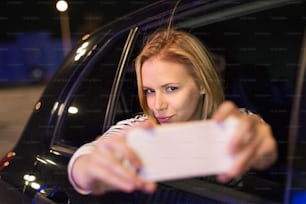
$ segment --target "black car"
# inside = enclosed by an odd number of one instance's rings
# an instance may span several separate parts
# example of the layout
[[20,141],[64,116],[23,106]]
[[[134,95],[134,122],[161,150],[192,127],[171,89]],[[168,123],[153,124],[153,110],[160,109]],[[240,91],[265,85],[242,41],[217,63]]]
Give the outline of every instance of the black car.
[[305,118],[305,92],[304,75],[306,60],[305,46],[306,2],[295,0],[262,1],[186,0],[179,3],[174,13],[173,27],[191,32],[198,37],[211,51],[224,86],[226,98],[232,100],[239,106],[257,112],[270,124],[278,143],[279,159],[275,165],[264,171],[250,171],[241,177],[222,185],[215,181],[214,177],[202,177],[164,182],[160,183],[160,190],[150,196],[139,192],[128,194],[120,192],[113,192],[100,196],[84,196],[77,193],[70,184],[67,177],[67,164],[74,151],[83,144],[93,140],[118,121],[133,116],[141,111],[138,101],[134,67],[134,60],[142,47],[147,35],[159,28],[167,27],[176,1],[159,1],[103,27],[94,33],[85,35],[65,59],[37,102],[20,139],[13,150],[0,160],[0,193],[7,195],[7,199],[0,203],[306,203],[306,187]]

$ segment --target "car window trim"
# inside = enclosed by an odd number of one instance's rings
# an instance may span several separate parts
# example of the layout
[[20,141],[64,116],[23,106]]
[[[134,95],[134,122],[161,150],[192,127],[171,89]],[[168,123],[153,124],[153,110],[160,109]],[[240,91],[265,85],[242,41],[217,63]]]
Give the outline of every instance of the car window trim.
[[[65,109],[67,109],[67,105],[68,105],[71,99],[71,97],[77,88],[81,80],[86,74],[88,70],[86,67],[91,67],[96,61],[100,55],[101,52],[104,52],[105,48],[109,45],[112,40],[117,38],[121,33],[122,32],[117,32],[119,33],[116,33],[105,43],[103,45],[95,55],[92,61],[85,66],[74,82],[65,98],[64,102],[60,104],[60,107],[61,111],[59,110],[58,109],[56,122],[55,127],[55,129],[52,135],[52,137],[50,145],[50,152],[54,151],[61,154],[65,155],[70,156],[77,150],[77,147],[64,145],[65,144],[60,144],[57,139],[59,135],[60,126],[63,120],[63,114]],[[112,88],[110,93],[111,95],[112,93]],[[111,31],[106,32],[109,34],[110,32]],[[97,45],[98,43],[99,42],[95,43]]]
[[[249,15],[253,13],[257,13],[265,10],[269,10],[277,7],[281,7],[290,4],[294,4],[290,1],[286,0],[281,0],[279,1],[269,1],[251,2],[233,7],[225,9],[223,9],[219,11],[206,14],[207,15],[200,16],[196,19],[193,19],[179,23],[175,24],[180,28],[196,28],[200,26],[203,26],[211,24],[216,23],[235,18],[242,16]],[[296,3],[301,1],[302,0],[297,0]]]
[[300,51],[300,55],[299,59],[295,90],[293,97],[289,127],[288,140],[288,159],[287,166],[286,189],[284,197],[286,203],[290,203],[291,196],[292,186],[292,179],[294,172],[294,164],[295,152],[298,142],[298,138],[299,126],[300,122],[299,120],[301,113],[301,106],[304,82],[305,78],[306,66],[306,26],[305,28]]
[[104,123],[103,126],[102,132],[104,132],[111,126],[114,121],[115,115],[114,117],[115,105],[119,98],[119,94],[117,94],[121,84],[121,79],[125,72],[126,64],[127,61],[130,53],[130,50],[133,44],[136,34],[139,29],[138,27],[133,27],[135,28],[131,28],[125,44],[120,58],[118,66],[117,71],[114,78],[116,79],[113,84],[111,91],[110,96],[106,110]]

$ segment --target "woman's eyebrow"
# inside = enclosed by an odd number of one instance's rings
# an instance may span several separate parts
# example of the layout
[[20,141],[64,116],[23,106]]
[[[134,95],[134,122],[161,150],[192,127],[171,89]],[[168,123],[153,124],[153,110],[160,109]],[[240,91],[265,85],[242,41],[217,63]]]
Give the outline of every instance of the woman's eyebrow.
[[[170,86],[179,86],[180,84],[176,82],[169,82],[171,83],[162,84],[160,87],[164,88]],[[148,86],[143,86],[145,85],[141,86],[144,88],[142,89],[154,89]]]
[[179,84],[180,83],[170,82],[172,83],[167,83],[162,85],[162,87],[173,86],[178,86]]
[[146,86],[142,86],[143,89],[152,89],[150,87]]

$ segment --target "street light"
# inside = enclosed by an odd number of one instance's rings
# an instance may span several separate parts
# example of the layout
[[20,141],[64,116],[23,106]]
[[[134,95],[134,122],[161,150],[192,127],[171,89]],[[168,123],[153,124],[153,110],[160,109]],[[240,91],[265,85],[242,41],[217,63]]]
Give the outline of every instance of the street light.
[[64,54],[65,55],[70,51],[71,47],[70,27],[69,20],[68,9],[68,5],[67,1],[63,0],[59,0],[58,2],[57,0],[56,7],[57,9],[60,13],[60,21],[61,27],[62,39]]
[[63,0],[59,0],[58,2],[57,0],[56,6],[57,10],[61,12],[65,12],[68,8],[68,3],[67,2]]

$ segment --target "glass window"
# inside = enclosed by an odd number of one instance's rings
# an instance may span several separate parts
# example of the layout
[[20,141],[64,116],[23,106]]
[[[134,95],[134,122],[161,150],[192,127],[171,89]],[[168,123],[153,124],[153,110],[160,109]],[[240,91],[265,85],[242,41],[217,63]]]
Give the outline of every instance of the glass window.
[[132,61],[128,68],[122,80],[122,87],[119,93],[120,95],[118,102],[117,107],[115,114],[115,122],[133,117],[138,114],[142,112],[139,102],[138,98],[137,85],[136,75],[134,65]]
[[128,50],[130,56],[126,63],[125,67],[124,74],[121,80],[121,89],[118,90],[119,98],[116,110],[115,111],[115,123],[121,120],[128,119],[134,117],[139,114],[142,114],[142,110],[139,102],[137,85],[136,72],[134,63],[137,56],[139,54],[143,44],[143,33],[139,32],[137,36],[133,43],[133,45],[130,50]]
[[57,133],[54,145],[74,147],[78,147],[87,142],[94,140],[97,136],[102,134],[102,128],[112,86],[117,68],[126,39],[126,36],[123,36],[118,39],[113,39],[107,48],[93,57],[97,60],[93,63],[94,59],[90,59],[90,60],[85,67],[87,73],[80,80],[76,81],[76,88],[74,89],[68,104],[63,112],[62,120],[57,128]]

